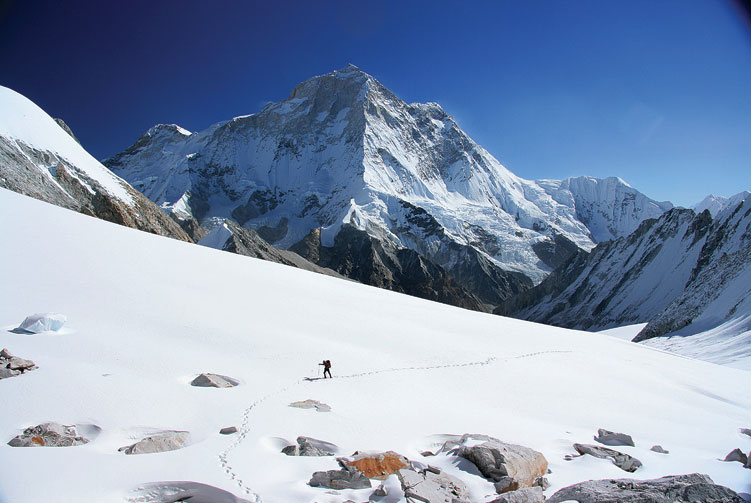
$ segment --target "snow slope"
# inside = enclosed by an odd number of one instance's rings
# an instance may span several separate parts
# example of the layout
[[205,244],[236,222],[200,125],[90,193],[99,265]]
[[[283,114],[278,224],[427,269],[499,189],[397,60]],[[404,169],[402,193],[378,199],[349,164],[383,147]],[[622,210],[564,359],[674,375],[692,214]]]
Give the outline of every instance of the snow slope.
[[[647,478],[700,471],[739,492],[751,493],[748,472],[738,464],[718,461],[734,448],[751,449],[751,439],[737,432],[750,426],[751,399],[747,372],[681,357],[597,334],[562,329],[463,310],[375,288],[144,233],[74,213],[0,189],[0,222],[6,245],[0,248],[0,275],[3,279],[3,298],[0,304],[0,346],[38,363],[38,370],[0,381],[3,411],[0,415],[0,502],[120,502],[139,484],[165,480],[190,480],[217,486],[249,499],[276,502],[367,500],[371,490],[330,492],[305,485],[313,471],[337,468],[333,458],[292,458],[279,453],[285,442],[303,434],[338,444],[343,455],[358,450],[395,450],[416,461],[429,462],[466,481],[476,502],[489,501],[493,486],[451,457],[422,458],[419,453],[431,445],[433,434],[481,432],[540,450],[551,464],[549,493],[584,479],[627,476],[608,461],[584,457],[563,461],[573,442],[589,442],[599,426],[633,435],[637,446],[621,448],[645,463],[633,476]],[[98,425],[103,431],[88,445],[64,448],[11,448],[5,443],[24,428],[46,421]],[[189,430],[193,443],[182,450],[128,457],[116,450],[153,428]],[[62,312],[69,320],[62,333],[27,336],[9,332],[29,314],[41,311]],[[229,389],[194,388],[187,384],[197,373],[209,371],[236,377],[242,385]],[[306,382],[324,357],[332,360],[334,380]],[[330,404],[330,413],[290,408],[286,404],[310,398]],[[232,425],[240,426],[242,436],[220,436],[219,428]],[[389,501],[397,502],[402,495],[391,477]],[[656,442],[671,451],[667,456],[648,451]]]
[[597,180],[593,178],[534,182],[517,177],[468,136],[437,103],[407,104],[354,65],[298,84],[287,100],[269,104],[257,113],[222,122],[200,132],[190,133],[174,125],[156,125],[125,151],[104,162],[163,208],[188,210],[200,220],[206,217],[232,218],[245,227],[277,229],[273,244],[287,249],[320,227],[323,244],[330,247],[343,224],[350,224],[400,248],[410,248],[449,271],[466,259],[463,250],[472,246],[503,270],[521,273],[537,283],[554,267],[547,255],[537,253],[542,244],[555,248],[555,237],[560,235],[588,251],[598,241],[629,234],[643,219],[657,217],[671,205],[648,199],[618,179]]

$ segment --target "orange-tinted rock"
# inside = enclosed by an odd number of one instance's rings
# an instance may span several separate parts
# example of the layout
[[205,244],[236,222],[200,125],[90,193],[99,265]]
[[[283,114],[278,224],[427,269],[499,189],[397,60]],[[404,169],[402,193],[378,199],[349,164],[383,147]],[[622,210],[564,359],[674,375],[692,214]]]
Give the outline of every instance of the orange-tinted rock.
[[409,460],[405,457],[392,451],[373,454],[357,454],[351,459],[342,459],[343,464],[355,468],[364,474],[368,478],[384,480],[390,475],[403,468],[410,466]]

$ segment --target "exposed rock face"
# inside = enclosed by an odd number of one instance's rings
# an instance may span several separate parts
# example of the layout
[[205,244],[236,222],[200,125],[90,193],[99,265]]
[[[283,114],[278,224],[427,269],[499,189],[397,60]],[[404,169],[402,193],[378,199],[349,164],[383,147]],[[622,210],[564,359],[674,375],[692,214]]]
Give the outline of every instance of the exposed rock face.
[[44,423],[37,426],[31,427],[24,430],[23,434],[17,436],[9,441],[8,445],[14,447],[63,447],[83,445],[89,442],[89,439],[79,436],[75,425],[64,425],[56,423]]
[[128,455],[144,454],[171,451],[179,449],[185,446],[190,437],[190,433],[186,431],[167,431],[148,436],[137,442],[131,445],[122,447],[118,450]]
[[345,277],[332,270],[318,265],[291,251],[277,249],[271,245],[254,230],[244,228],[229,219],[213,219],[205,225],[211,230],[197,244],[242,255],[261,259],[336,277],[343,278]]
[[744,466],[748,464],[749,460],[748,456],[747,456],[741,449],[737,448],[727,454],[723,461],[730,462],[734,462],[736,461],[742,463]]
[[315,472],[308,484],[312,487],[322,487],[339,490],[346,489],[359,489],[372,487],[370,480],[359,471],[339,470],[331,470],[327,471]]
[[191,381],[191,386],[202,387],[224,388],[238,386],[239,381],[230,377],[222,375],[210,373],[202,373]]
[[63,119],[59,118],[53,118],[54,121],[72,138],[80,145],[80,142],[74,134],[70,127],[65,123]]
[[411,468],[404,468],[397,471],[397,475],[401,484],[407,503],[470,503],[468,491],[463,482],[445,473],[430,471],[424,471],[418,472]]
[[524,488],[502,494],[499,498],[493,500],[489,503],[545,503],[545,497],[543,493],[543,489],[540,487],[531,487],[529,488]]
[[344,468],[349,469],[353,468],[361,472],[370,479],[375,479],[384,480],[390,475],[403,468],[411,466],[409,460],[405,457],[392,451],[383,453],[367,454],[361,454],[355,453],[352,458],[339,458],[339,462]]
[[598,458],[609,459],[617,466],[623,470],[629,472],[635,472],[642,464],[639,460],[628,455],[615,450],[588,444],[582,444],[574,443],[574,449],[581,455],[588,454]]
[[575,501],[579,503],[690,503],[741,503],[742,499],[731,489],[717,485],[706,475],[698,474],[670,476],[650,480],[616,479],[593,480],[573,485],[560,490],[547,499],[547,503],[561,503],[571,501]]
[[598,434],[594,438],[594,440],[605,445],[612,446],[635,446],[634,442],[631,436],[623,433],[617,433],[603,429],[598,429]]
[[317,412],[327,412],[331,411],[331,407],[324,403],[310,399],[306,399],[308,400],[294,402],[289,404],[290,407],[293,407],[305,409],[310,409],[315,408]]
[[6,347],[0,353],[0,379],[16,376],[30,370],[37,369],[36,364],[32,361],[14,356]]
[[193,503],[252,503],[248,500],[239,498],[226,491],[210,485],[187,481],[170,481],[145,484],[134,490],[127,501],[132,503],[148,501],[150,503],[174,503],[186,501]]
[[281,452],[289,456],[333,456],[337,450],[337,446],[331,443],[308,437],[300,436],[296,440],[298,445],[291,445],[283,448]]
[[382,242],[364,232],[350,225],[344,225],[335,238],[332,247],[321,246],[320,231],[315,230],[302,241],[289,249],[318,265],[335,271],[342,275],[362,283],[474,310],[487,310],[482,301],[461,286],[441,267],[412,250],[406,249],[399,249],[387,242]]
[[484,477],[496,483],[497,492],[504,492],[539,485],[542,479],[547,472],[548,462],[542,454],[532,449],[522,446],[505,443],[497,439],[484,435],[466,434],[456,439],[445,442],[440,452],[449,452],[462,457],[474,463]]

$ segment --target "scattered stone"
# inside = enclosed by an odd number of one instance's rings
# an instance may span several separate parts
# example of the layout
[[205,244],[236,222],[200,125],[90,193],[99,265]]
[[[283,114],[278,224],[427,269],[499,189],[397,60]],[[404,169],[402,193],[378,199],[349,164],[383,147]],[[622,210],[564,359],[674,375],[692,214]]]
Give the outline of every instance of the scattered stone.
[[24,333],[37,333],[60,330],[67,320],[65,315],[54,313],[39,313],[26,317],[16,330],[16,331]]
[[744,453],[738,448],[737,448],[732,451],[725,457],[723,461],[730,462],[736,461],[741,463],[746,466],[749,460],[748,456]]
[[665,450],[662,446],[658,445],[655,445],[650,448],[651,451],[663,454],[669,454],[669,451]]
[[421,451],[421,456],[426,457],[431,457],[436,455],[433,452],[429,451],[423,451],[422,453]]
[[185,481],[171,481],[145,484],[132,492],[132,496],[127,500],[131,502],[168,503],[174,503],[188,501],[192,503],[252,503],[248,500],[239,498],[229,492],[210,485]]
[[36,364],[32,361],[17,357],[10,353],[9,349],[5,348],[0,351],[0,379],[2,379],[16,376],[30,370],[37,369]]
[[433,472],[431,473],[439,474],[441,473],[441,469],[439,467],[431,466],[433,465],[428,465],[426,469],[426,471]]
[[197,387],[205,387],[224,388],[238,386],[239,381],[230,377],[222,375],[210,373],[202,373],[195,378],[190,384]]
[[545,499],[542,488],[538,487],[529,487],[520,489],[510,492],[505,493],[498,498],[488,503],[543,503]]
[[417,472],[409,467],[396,471],[407,503],[470,503],[467,489],[463,482],[445,473],[438,474],[428,471]]
[[294,402],[289,404],[290,407],[295,407],[305,409],[310,409],[315,408],[319,412],[327,412],[331,411],[331,407],[324,403],[310,399],[306,399],[308,400]]
[[545,477],[539,477],[534,481],[534,486],[540,487],[543,491],[548,489],[550,487],[550,483],[548,479]]
[[297,445],[290,445],[282,449],[281,452],[289,456],[333,456],[337,449],[336,445],[327,442],[307,437],[301,436],[297,438]]
[[238,431],[237,427],[233,426],[229,427],[225,427],[221,429],[220,429],[219,433],[223,435],[227,435],[237,433]]
[[637,459],[633,457],[615,450],[588,444],[580,444],[576,443],[572,445],[581,455],[588,454],[598,458],[609,459],[617,466],[623,470],[629,472],[633,472],[643,464]]
[[740,428],[740,433],[745,435],[749,437],[751,437],[751,429],[747,428]]
[[380,484],[375,490],[372,495],[372,496],[377,497],[384,497],[388,495],[388,491],[386,489],[383,484]]
[[705,503],[741,503],[742,499],[731,489],[715,484],[707,475],[699,474],[669,476],[651,480],[613,479],[593,480],[569,486],[558,491],[548,499],[545,503],[561,503],[569,501],[575,501],[579,503],[692,503],[700,502]]
[[38,446],[53,447],[65,447],[82,445],[91,441],[83,436],[79,436],[75,425],[64,425],[56,423],[44,423],[33,427],[26,428],[22,434],[15,437],[8,442],[8,445],[14,447],[34,447]]
[[565,454],[564,456],[564,460],[569,461],[573,460],[574,459],[579,456],[575,456],[571,454]]
[[190,437],[190,433],[186,431],[166,431],[148,436],[137,442],[131,445],[122,447],[118,450],[128,455],[145,454],[170,451],[179,449],[185,446]]
[[370,479],[375,479],[384,480],[390,475],[403,468],[411,466],[409,460],[405,457],[393,451],[381,453],[362,454],[355,453],[352,458],[337,458],[342,467],[346,469],[355,469],[361,472]]
[[356,470],[331,470],[327,471],[320,471],[313,474],[311,480],[307,483],[312,487],[322,487],[339,490],[346,489],[359,489],[372,487],[370,480],[362,473]]
[[546,475],[548,465],[547,461],[541,453],[526,447],[503,442],[495,438],[484,435],[466,434],[459,438],[446,441],[440,450],[449,452],[464,458],[474,463],[485,478],[500,484],[496,489],[501,488],[501,492],[534,486],[536,478]]
[[631,436],[623,433],[617,433],[600,428],[597,435],[594,440],[605,445],[612,446],[635,446],[634,442]]

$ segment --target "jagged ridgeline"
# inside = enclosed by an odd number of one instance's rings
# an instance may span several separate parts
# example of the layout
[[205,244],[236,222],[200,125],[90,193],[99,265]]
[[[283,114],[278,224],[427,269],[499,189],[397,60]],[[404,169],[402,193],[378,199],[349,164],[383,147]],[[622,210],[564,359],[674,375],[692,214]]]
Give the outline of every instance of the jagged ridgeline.
[[[466,135],[438,103],[407,104],[354,65],[309,80],[297,86],[286,100],[268,104],[258,113],[234,118],[194,134],[176,125],[157,125],[124,151],[104,163],[181,222],[186,231],[199,238],[195,231],[223,218],[252,231],[279,248],[292,250],[316,264],[362,282],[468,308],[488,311],[543,280],[551,270],[581,250],[590,250],[597,242],[630,234],[644,219],[657,217],[672,206],[651,200],[616,178],[527,181],[516,176]],[[215,247],[227,248],[226,242],[212,238]]]

